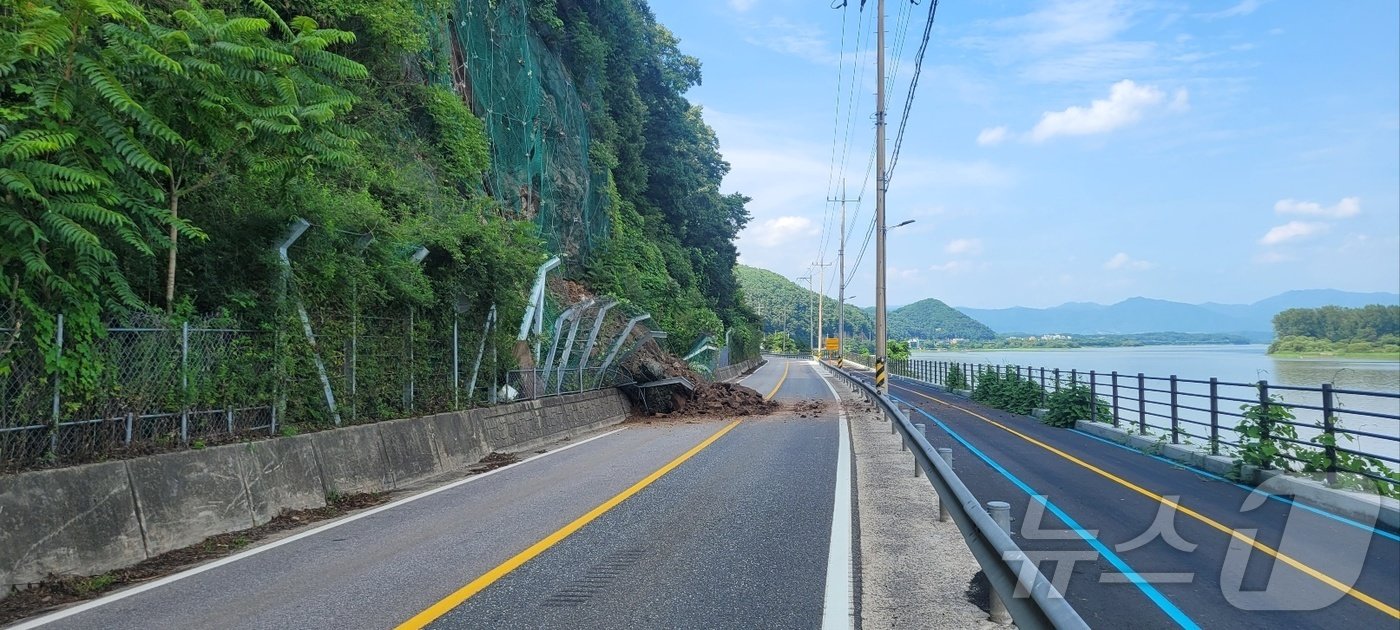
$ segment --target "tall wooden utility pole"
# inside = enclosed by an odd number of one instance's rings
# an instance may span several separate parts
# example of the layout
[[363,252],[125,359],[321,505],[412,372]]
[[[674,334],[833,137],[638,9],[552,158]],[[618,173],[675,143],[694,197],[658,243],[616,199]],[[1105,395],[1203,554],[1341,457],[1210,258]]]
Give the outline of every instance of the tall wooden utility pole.
[[877,13],[877,52],[876,163],[877,182],[875,215],[877,247],[876,254],[876,323],[876,349],[875,381],[878,392],[883,395],[888,393],[887,377],[886,258],[885,204],[886,198],[885,140],[886,130],[885,81],[885,0],[878,0]]

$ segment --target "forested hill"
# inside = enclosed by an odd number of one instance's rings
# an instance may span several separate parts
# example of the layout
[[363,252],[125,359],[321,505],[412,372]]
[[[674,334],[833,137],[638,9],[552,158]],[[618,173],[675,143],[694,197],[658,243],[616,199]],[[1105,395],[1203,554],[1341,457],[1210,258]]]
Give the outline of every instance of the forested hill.
[[1400,306],[1375,304],[1357,308],[1331,306],[1311,309],[1295,308],[1282,311],[1273,318],[1276,338],[1268,351],[1272,353],[1310,353],[1383,354],[1394,356],[1400,349]]
[[[714,134],[684,93],[700,81],[700,66],[640,0],[226,0],[139,2],[131,0],[33,0],[0,11],[0,278],[0,328],[18,329],[48,364],[45,372],[78,375],[81,366],[105,360],[93,343],[106,323],[215,314],[237,327],[300,334],[287,298],[304,302],[321,335],[334,339],[361,314],[401,314],[436,332],[454,318],[480,323],[494,307],[501,322],[520,321],[535,268],[552,254],[565,258],[564,274],[649,314],[678,347],[732,327],[740,344],[756,342],[756,322],[739,301],[733,238],[748,220],[744,196],[718,192],[726,171]],[[299,217],[310,226],[289,252],[293,272],[284,275],[275,248]],[[64,352],[52,348],[58,313],[66,314]],[[495,340],[508,356],[512,327],[502,325]]]
[[[769,270],[740,265],[735,270],[748,305],[761,319],[765,333],[788,332],[800,347],[805,348],[810,344],[812,327],[815,320],[815,292]],[[847,336],[856,340],[873,338],[873,323],[871,317],[864,311],[848,304],[845,310]],[[836,336],[840,314],[836,309],[838,301],[824,297],[822,311],[826,334]]]
[[888,320],[890,339],[948,340],[955,339],[988,340],[996,337],[995,332],[983,324],[936,299],[928,298],[891,311]]

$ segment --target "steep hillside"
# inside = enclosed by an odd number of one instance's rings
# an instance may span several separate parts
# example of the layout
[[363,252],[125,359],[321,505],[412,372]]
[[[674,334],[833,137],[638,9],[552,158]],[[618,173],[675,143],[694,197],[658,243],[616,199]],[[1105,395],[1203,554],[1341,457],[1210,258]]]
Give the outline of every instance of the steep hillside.
[[[747,305],[762,318],[765,333],[786,331],[803,347],[810,343],[812,324],[815,318],[815,293],[776,273],[763,269],[740,265],[735,268]],[[853,306],[847,304],[845,315],[847,334],[851,339],[869,339],[873,337],[873,322],[869,314]],[[822,310],[826,334],[835,336],[839,320],[836,300],[824,297]]]
[[[218,327],[265,331],[278,341],[275,380],[292,388],[289,412],[315,414],[322,386],[307,378],[315,348],[302,342],[298,305],[308,311],[321,345],[339,352],[358,334],[386,340],[371,363],[429,374],[440,374],[445,330],[483,331],[488,318],[500,377],[506,373],[536,267],[553,255],[563,258],[562,276],[623,300],[629,313],[647,312],[678,349],[705,335],[732,333],[740,355],[757,348],[757,321],[739,301],[733,238],[748,220],[744,196],[718,192],[726,171],[714,132],[683,94],[700,81],[700,67],[641,0],[356,0],[34,1],[7,4],[0,14],[0,40],[4,40],[0,172],[21,174],[0,205],[0,327],[22,330],[24,338],[0,348],[0,375],[19,357],[38,357],[35,373],[66,375],[62,385],[86,396],[115,359],[98,344],[111,321],[173,326],[205,313],[219,318]],[[295,235],[288,271],[273,247]],[[54,343],[58,315],[63,314],[63,352]],[[553,319],[565,297],[555,295],[545,309]]]
[[996,335],[992,329],[983,324],[936,299],[930,298],[898,308],[890,313],[888,322],[890,339],[903,339],[916,338],[926,340],[965,339],[980,340],[994,339]]

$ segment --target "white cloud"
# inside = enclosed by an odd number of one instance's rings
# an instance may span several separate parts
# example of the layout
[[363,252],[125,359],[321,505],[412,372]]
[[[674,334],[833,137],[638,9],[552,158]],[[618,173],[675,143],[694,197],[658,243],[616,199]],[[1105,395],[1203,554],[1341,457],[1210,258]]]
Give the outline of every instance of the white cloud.
[[1243,0],[1232,7],[1216,12],[1197,14],[1196,17],[1208,20],[1213,20],[1234,17],[1243,16],[1251,14],[1263,5],[1263,0]]
[[980,239],[972,238],[965,238],[961,239],[956,239],[948,243],[944,250],[949,254],[956,255],[973,255],[980,254],[982,250],[982,243]]
[[1262,245],[1274,245],[1294,240],[1310,237],[1327,231],[1329,226],[1325,223],[1313,222],[1293,221],[1286,224],[1277,226],[1269,230],[1259,241]]
[[[1146,111],[1160,104],[1165,96],[1161,90],[1152,86],[1141,86],[1130,80],[1124,80],[1112,85],[1108,99],[1095,99],[1089,107],[1072,106],[1062,111],[1044,113],[1040,121],[1028,135],[1032,141],[1041,142],[1057,136],[1076,135],[1088,135],[1106,133],[1132,124],[1140,120]],[[1185,89],[1178,92],[1178,98],[1185,99]]]
[[959,45],[983,51],[995,62],[1002,65],[1018,65],[1022,76],[1034,82],[1071,82],[1111,80],[1135,74],[1158,53],[1158,44],[1150,41],[1128,41],[1121,38],[1141,19],[1138,14],[1145,10],[1145,3],[1134,3],[1117,0],[1058,0],[1039,4],[1034,12],[974,25],[973,34],[958,40]]
[[1182,88],[1176,91],[1172,101],[1168,106],[1169,110],[1175,112],[1184,112],[1190,110],[1189,94],[1186,89]]
[[1001,143],[1008,137],[1008,130],[1006,126],[1000,126],[981,130],[977,138],[977,144],[984,146],[993,146]]
[[813,24],[795,22],[780,17],[771,19],[760,27],[755,24],[751,29],[753,33],[745,38],[748,43],[766,48],[780,53],[798,57],[816,64],[827,65],[836,65],[840,60],[840,55],[832,50],[821,28]]
[[1109,270],[1121,270],[1125,269],[1136,270],[1146,270],[1155,267],[1152,263],[1146,261],[1134,259],[1124,252],[1119,252],[1109,259],[1103,264],[1103,268]]
[[728,0],[729,6],[735,11],[741,13],[749,11],[757,2],[757,0]]
[[810,218],[799,216],[782,216],[776,218],[765,220],[750,228],[753,240],[762,247],[776,247],[797,239],[818,235],[820,229]]
[[1294,214],[1316,216],[1336,219],[1353,217],[1360,213],[1360,199],[1356,197],[1345,197],[1333,206],[1325,207],[1316,202],[1295,200],[1290,198],[1279,200],[1274,207],[1275,211],[1280,214]]

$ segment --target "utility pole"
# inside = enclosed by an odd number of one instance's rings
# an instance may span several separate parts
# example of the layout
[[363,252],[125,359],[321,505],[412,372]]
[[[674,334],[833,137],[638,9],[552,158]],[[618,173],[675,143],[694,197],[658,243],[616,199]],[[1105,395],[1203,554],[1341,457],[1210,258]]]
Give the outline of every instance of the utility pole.
[[811,295],[812,293],[812,276],[809,265],[809,271],[807,275],[797,278],[799,281],[804,280],[808,281],[809,285],[809,343],[813,347],[815,347],[814,336],[813,337],[814,331],[810,323],[810,318],[813,313],[813,307]]
[[876,349],[875,382],[878,394],[888,395],[886,367],[887,356],[886,285],[886,234],[885,223],[886,181],[885,158],[886,113],[885,106],[885,0],[878,0],[877,11],[877,52],[876,163],[877,182],[875,215],[877,247],[876,252],[876,332]]
[[819,270],[817,289],[819,289],[815,297],[817,301],[817,338],[819,345],[817,349],[819,357],[824,351],[825,340],[824,331],[824,327],[823,308],[825,295],[824,274],[825,267],[832,266],[831,262],[821,263],[813,263]]
[[859,202],[859,198],[852,200],[846,198],[846,183],[843,177],[842,188],[842,195],[840,199],[828,199],[828,201],[841,202],[840,240],[838,244],[839,274],[838,310],[839,314],[838,327],[838,347],[836,359],[838,368],[843,366],[845,334],[844,314],[846,282],[844,248],[846,238],[845,234],[846,204],[849,200]]

